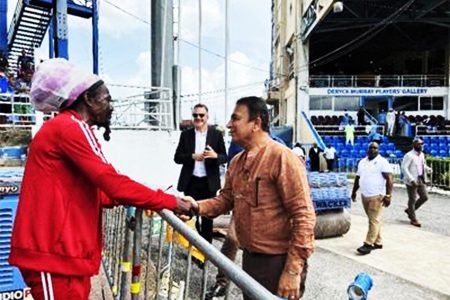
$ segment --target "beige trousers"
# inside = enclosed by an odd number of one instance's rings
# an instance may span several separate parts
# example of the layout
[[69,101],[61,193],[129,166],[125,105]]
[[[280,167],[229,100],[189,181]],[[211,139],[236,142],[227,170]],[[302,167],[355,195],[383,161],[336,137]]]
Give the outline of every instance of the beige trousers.
[[364,209],[368,217],[369,221],[369,227],[366,238],[365,243],[371,245],[376,244],[381,245],[382,241],[380,233],[381,223],[381,215],[383,208],[382,201],[383,195],[379,195],[370,197],[366,197],[362,195],[362,201]]

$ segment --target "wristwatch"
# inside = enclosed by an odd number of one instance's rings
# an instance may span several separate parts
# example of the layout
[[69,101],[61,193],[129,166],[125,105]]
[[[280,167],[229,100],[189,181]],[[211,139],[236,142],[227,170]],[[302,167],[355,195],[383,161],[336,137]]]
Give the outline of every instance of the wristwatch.
[[390,198],[393,196],[389,194],[388,194],[386,195],[385,196],[385,197]]

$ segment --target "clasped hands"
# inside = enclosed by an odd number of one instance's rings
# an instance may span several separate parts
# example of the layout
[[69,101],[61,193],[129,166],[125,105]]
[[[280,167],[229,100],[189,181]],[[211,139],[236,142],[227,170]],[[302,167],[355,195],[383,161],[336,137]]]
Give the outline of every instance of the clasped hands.
[[197,161],[203,161],[204,159],[213,158],[217,158],[218,156],[217,154],[211,146],[207,145],[204,151],[203,152],[195,153],[192,154],[192,158]]
[[176,197],[176,200],[177,206],[174,210],[174,212],[181,220],[185,221],[190,220],[193,216],[198,214],[199,209],[198,204],[192,197],[188,196],[182,196],[180,197]]

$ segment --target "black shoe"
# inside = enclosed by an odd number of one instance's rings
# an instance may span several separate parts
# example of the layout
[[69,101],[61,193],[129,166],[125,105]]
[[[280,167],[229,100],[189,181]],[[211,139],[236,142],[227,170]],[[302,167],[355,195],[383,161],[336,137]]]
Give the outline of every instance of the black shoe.
[[215,297],[222,297],[226,295],[227,291],[227,286],[223,286],[216,283],[215,285],[210,287],[207,292],[205,296],[205,300],[211,300]]
[[383,247],[383,245],[381,244],[375,244],[372,246],[372,250],[378,249],[382,249]]
[[364,243],[363,246],[359,247],[357,250],[360,254],[365,255],[369,254],[372,250],[373,248],[374,247],[368,244]]

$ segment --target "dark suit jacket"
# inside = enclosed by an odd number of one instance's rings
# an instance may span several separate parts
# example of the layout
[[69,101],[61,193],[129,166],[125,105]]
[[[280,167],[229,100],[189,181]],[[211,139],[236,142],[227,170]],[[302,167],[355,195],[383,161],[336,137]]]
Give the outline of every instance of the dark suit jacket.
[[[192,154],[195,153],[195,128],[184,130],[181,134],[174,158],[175,163],[183,165],[179,178],[177,189],[180,191],[185,191],[188,185],[194,169],[195,161],[192,157]],[[205,159],[205,167],[207,175],[208,185],[210,191],[215,192],[221,187],[220,182],[220,173],[219,166],[227,162],[227,157],[224,140],[222,134],[214,128],[209,126],[208,128],[206,140],[206,145],[211,146],[218,155],[218,159]]]

